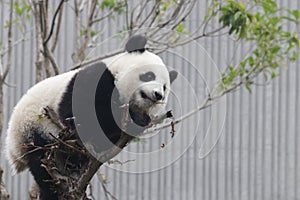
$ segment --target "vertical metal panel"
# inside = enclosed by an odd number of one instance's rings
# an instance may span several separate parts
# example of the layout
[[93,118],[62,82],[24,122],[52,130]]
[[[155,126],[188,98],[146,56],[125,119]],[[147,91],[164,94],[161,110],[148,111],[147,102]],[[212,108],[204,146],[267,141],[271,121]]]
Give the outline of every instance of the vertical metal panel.
[[[113,169],[108,166],[100,169],[109,179],[108,189],[119,199],[171,199],[192,199],[215,200],[219,199],[230,200],[270,200],[274,199],[283,200],[293,200],[300,199],[300,164],[299,160],[300,150],[300,138],[299,134],[300,124],[300,80],[300,62],[290,63],[288,69],[281,69],[280,76],[267,86],[258,86],[253,88],[253,93],[249,94],[245,89],[228,95],[225,104],[227,110],[224,129],[219,142],[208,156],[203,159],[199,159],[199,149],[212,118],[216,119],[215,124],[223,120],[211,108],[201,112],[198,116],[200,120],[198,132],[196,139],[186,152],[170,166],[151,172],[139,174],[121,172]],[[22,95],[34,82],[34,57],[35,47],[33,30],[28,27],[29,40],[15,46],[13,53],[13,66],[7,82],[15,87],[5,87],[5,110],[4,129],[6,126],[13,107]],[[58,41],[62,45],[55,53],[62,71],[67,71],[72,64],[71,54],[75,47],[74,40],[68,31],[74,30],[74,16],[70,0],[65,7],[65,16],[62,28],[63,34]],[[199,41],[221,70],[225,65],[237,47],[233,45],[229,39],[221,38],[209,38]],[[10,169],[2,154],[1,163],[5,171],[4,180],[13,199],[23,199],[32,183],[32,179],[28,172],[11,177]],[[197,93],[205,94],[203,86],[190,68],[188,63],[168,54],[163,54],[165,61],[185,74],[193,86],[198,84]],[[167,134],[162,134],[144,143],[132,143],[127,150],[145,152],[153,150],[163,142],[170,140]],[[124,23],[124,19],[117,19],[113,21],[108,19],[106,27],[97,27],[102,31],[98,41],[103,41],[117,31]],[[179,129],[176,136],[184,142],[189,140],[197,122],[197,118],[193,118],[184,125],[184,129]],[[203,16],[207,1],[199,1],[194,12],[188,20],[190,28],[198,24],[199,14]],[[199,53],[193,49],[183,48],[182,55],[188,54],[192,61],[198,58],[201,65],[210,66],[209,57],[199,59]],[[91,51],[91,55],[98,55],[119,47],[116,41],[112,46],[107,43],[103,44]],[[97,178],[95,176],[92,187],[93,195],[96,199],[102,199],[104,194]],[[144,159],[140,165],[132,163],[121,166],[125,169],[136,168],[145,168],[149,165],[153,165],[152,160]],[[2,28],[7,18],[7,5],[0,0],[0,22]],[[300,9],[300,1],[286,1],[280,0],[280,4],[293,9]],[[193,109],[188,95],[182,96],[184,109]],[[205,73],[208,83],[213,80],[213,69],[204,67]],[[184,93],[186,89],[180,84],[175,85],[175,91]],[[5,29],[0,29],[0,40],[5,41],[6,37]],[[169,157],[162,154],[155,162],[162,162]],[[237,57],[242,54],[243,45],[237,52]],[[15,30],[15,38],[20,37],[19,32]],[[181,143],[173,149],[182,148]],[[171,102],[175,105],[176,101],[171,98]],[[120,158],[127,159],[121,153]],[[53,3],[53,8],[57,4]]]

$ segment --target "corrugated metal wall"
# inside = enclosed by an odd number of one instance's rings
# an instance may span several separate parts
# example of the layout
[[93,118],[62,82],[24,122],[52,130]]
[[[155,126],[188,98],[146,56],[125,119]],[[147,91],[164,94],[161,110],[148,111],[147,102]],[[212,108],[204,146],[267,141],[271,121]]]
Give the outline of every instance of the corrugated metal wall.
[[[133,159],[136,160],[121,166],[113,165],[102,167],[101,172],[107,176],[109,190],[119,199],[190,199],[215,200],[219,199],[234,200],[300,200],[300,139],[299,135],[300,121],[300,81],[300,63],[298,62],[280,70],[280,76],[271,83],[265,86],[255,86],[251,95],[244,89],[226,96],[218,104],[199,113],[176,127],[176,136],[172,139],[167,131],[144,139],[144,142],[132,143],[117,157],[121,160]],[[178,70],[181,74],[174,84],[175,95],[171,95],[170,107],[177,117],[188,112],[201,103],[207,91],[218,78],[217,68],[222,70],[237,48],[237,57],[242,54],[243,46],[238,47],[234,46],[231,40],[223,37],[203,39],[185,47],[171,50],[162,55],[166,63]],[[13,66],[8,81],[9,87],[5,87],[5,128],[13,107],[22,95],[34,82],[35,69],[33,56],[35,45],[33,40],[34,32],[29,25],[26,29],[26,41],[16,45],[13,52]],[[74,38],[68,32],[74,30],[74,19],[69,0],[66,7],[63,29],[63,34],[59,41],[61,45],[55,54],[63,71],[67,71],[72,64],[71,55],[74,49]],[[10,169],[2,154],[1,163],[5,170],[4,180],[13,199],[24,199],[32,182],[31,176],[27,172],[20,175],[11,176]],[[123,19],[107,21],[106,27],[98,27],[101,32],[98,40],[103,41],[122,28]],[[187,19],[189,26],[193,27],[203,15],[206,7],[206,1],[199,1],[192,15]],[[98,180],[94,178],[92,188],[94,199],[105,199],[104,194]],[[96,48],[92,54],[101,54],[118,47],[116,43],[107,42]],[[6,1],[0,1],[0,22],[2,28],[8,16]],[[300,9],[300,1],[288,1],[280,0],[279,4],[295,9]],[[6,29],[0,29],[0,40],[6,40]],[[21,31],[16,30],[14,38],[22,38]],[[165,142],[166,148],[159,148]],[[214,146],[218,138],[218,143]]]

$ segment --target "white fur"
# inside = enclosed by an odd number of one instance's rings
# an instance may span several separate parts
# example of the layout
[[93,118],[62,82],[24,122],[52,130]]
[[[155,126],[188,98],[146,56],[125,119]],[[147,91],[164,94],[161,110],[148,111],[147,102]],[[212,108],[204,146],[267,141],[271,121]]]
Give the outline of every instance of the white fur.
[[[145,53],[128,53],[126,52],[102,61],[107,65],[114,76],[116,80],[115,84],[121,96],[121,99],[127,102],[129,101],[131,96],[139,89],[143,89],[147,92],[151,92],[155,90],[162,91],[163,85],[166,84],[167,89],[170,86],[169,73],[165,65],[160,57],[148,51],[143,52]],[[156,75],[156,79],[153,81],[144,83],[139,80],[139,75],[147,72],[151,71]],[[165,97],[167,100],[168,92],[167,90]]]
[[18,172],[22,171],[27,168],[25,159],[21,158],[22,154],[22,145],[24,144],[24,140],[29,137],[28,133],[26,132],[30,127],[34,127],[38,128],[42,131],[46,132],[57,133],[58,131],[56,126],[48,119],[39,117],[42,113],[44,107],[48,106],[52,108],[57,112],[57,107],[65,88],[67,84],[71,79],[77,71],[74,70],[63,74],[46,79],[37,84],[27,91],[15,107],[11,116],[7,132],[6,143],[6,148],[8,159],[14,167],[13,171]]

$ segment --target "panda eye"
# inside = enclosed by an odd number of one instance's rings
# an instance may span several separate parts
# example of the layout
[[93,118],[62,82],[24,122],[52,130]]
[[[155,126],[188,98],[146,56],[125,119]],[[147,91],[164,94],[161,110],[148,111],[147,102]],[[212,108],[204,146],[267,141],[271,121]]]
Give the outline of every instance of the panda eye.
[[148,72],[144,74],[141,74],[139,77],[139,78],[141,81],[146,82],[152,81],[155,80],[156,77],[154,73],[152,72]]
[[147,99],[148,98],[146,94],[142,91],[140,93],[142,98]]
[[164,84],[163,89],[165,92],[166,88],[166,84]]

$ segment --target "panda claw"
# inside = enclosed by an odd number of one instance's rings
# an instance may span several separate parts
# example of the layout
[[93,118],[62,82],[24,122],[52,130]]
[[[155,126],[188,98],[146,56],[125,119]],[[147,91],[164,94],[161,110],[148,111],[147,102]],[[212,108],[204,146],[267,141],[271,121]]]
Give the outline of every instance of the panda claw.
[[166,116],[168,118],[173,118],[174,117],[172,113],[172,110],[168,110],[170,111],[167,111]]
[[153,117],[150,123],[149,122],[149,126],[150,124],[152,125],[160,123],[164,120],[168,118],[173,118],[173,115],[171,110],[169,111],[168,111],[165,113],[164,114]]

